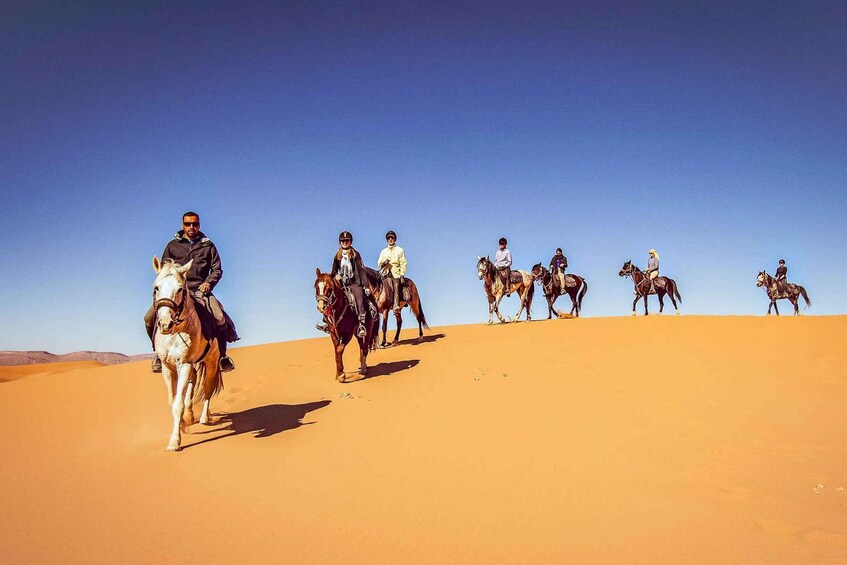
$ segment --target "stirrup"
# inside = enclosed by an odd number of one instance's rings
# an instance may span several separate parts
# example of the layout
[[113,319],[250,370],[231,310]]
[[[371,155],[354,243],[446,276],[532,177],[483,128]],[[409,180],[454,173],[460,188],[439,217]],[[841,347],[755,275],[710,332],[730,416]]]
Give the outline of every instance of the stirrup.
[[317,323],[316,325],[315,323],[315,328],[320,331],[327,333],[329,333],[328,326],[327,324],[321,323]]
[[152,361],[151,367],[151,371],[154,373],[162,373],[162,363],[158,356]]
[[235,368],[234,362],[232,360],[229,356],[223,356],[219,361],[219,367],[222,372],[229,372],[234,370]]

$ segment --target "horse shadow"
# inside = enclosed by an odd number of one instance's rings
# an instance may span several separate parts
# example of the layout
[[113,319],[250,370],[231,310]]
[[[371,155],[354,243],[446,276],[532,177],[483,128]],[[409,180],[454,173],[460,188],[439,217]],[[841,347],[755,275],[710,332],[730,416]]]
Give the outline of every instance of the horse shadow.
[[417,345],[423,343],[428,343],[433,342],[439,339],[446,337],[446,334],[442,333],[438,334],[433,334],[424,336],[420,338],[411,338],[398,341],[396,345]]
[[218,436],[206,439],[184,446],[185,449],[221,439],[252,432],[254,438],[267,438],[282,432],[300,427],[311,423],[303,423],[302,419],[310,412],[324,407],[330,404],[330,400],[319,401],[296,405],[274,404],[247,409],[242,411],[225,414],[221,414],[216,424],[227,423],[226,427],[217,427],[211,430],[192,434],[197,435],[216,432],[228,432]]
[[369,365],[367,375],[363,376],[357,373],[352,375],[348,373],[346,382],[349,383],[361,381],[376,377],[387,376],[415,367],[421,362],[415,359],[413,360],[407,360],[379,363],[375,365]]

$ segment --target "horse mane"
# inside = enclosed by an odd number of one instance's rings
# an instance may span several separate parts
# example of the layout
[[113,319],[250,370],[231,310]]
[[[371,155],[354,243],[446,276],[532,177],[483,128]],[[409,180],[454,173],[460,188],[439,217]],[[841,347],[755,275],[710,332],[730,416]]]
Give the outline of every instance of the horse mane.
[[365,267],[364,279],[366,279],[366,283],[377,288],[381,290],[383,285],[383,281],[382,277],[378,271],[369,267]]
[[185,283],[185,276],[177,270],[182,266],[170,258],[161,260],[160,268],[156,279],[157,281],[169,275],[173,275],[181,285]]

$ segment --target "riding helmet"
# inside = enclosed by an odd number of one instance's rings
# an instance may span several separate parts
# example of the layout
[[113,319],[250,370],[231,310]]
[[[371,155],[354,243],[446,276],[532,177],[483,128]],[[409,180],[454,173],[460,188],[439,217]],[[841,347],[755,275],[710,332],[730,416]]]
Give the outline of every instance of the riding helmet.
[[389,230],[385,235],[386,240],[390,237],[397,238],[396,234],[393,230]]
[[501,244],[507,244],[507,239],[505,237],[501,237],[498,243]]
[[339,242],[343,241],[344,240],[348,240],[352,242],[353,238],[352,234],[348,231],[344,231],[339,234]]
[[780,259],[778,263],[781,264],[785,264],[785,260],[784,259]]

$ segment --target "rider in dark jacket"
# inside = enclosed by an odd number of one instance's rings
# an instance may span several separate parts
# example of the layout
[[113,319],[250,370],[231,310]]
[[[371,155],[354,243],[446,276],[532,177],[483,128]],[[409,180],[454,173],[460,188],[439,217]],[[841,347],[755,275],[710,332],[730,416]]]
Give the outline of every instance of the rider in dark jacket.
[[[183,229],[179,230],[163,251],[162,260],[172,260],[182,266],[193,260],[190,270],[186,274],[186,285],[196,298],[214,317],[217,328],[217,336],[221,358],[220,365],[222,371],[231,371],[235,368],[232,359],[226,355],[227,342],[233,342],[239,339],[233,322],[212,292],[223,275],[220,257],[214,243],[199,230],[200,223],[198,215],[194,212],[186,212],[183,216]],[[155,329],[156,312],[152,304],[144,318],[147,332],[152,342]],[[161,372],[161,362],[157,357],[153,362],[153,372]]]
[[550,259],[549,269],[554,276],[558,276],[560,284],[560,293],[565,293],[565,282],[564,275],[565,271],[568,266],[567,257],[564,256],[561,248],[557,248],[555,255]]
[[360,255],[352,246],[352,233],[345,231],[339,235],[340,247],[334,258],[330,274],[338,280],[344,288],[348,290],[353,297],[353,306],[358,317],[358,325],[357,336],[366,337],[365,323],[367,311],[365,305],[365,295],[371,294],[365,283],[365,269]]
[[779,296],[785,293],[787,289],[787,274],[788,270],[785,264],[785,260],[780,258],[779,265],[776,271],[776,277],[775,277],[777,288],[777,292]]

